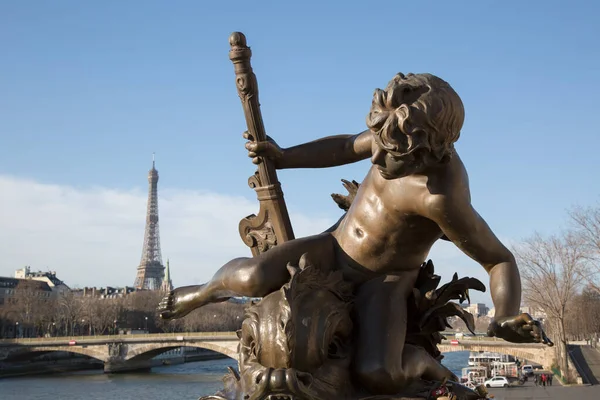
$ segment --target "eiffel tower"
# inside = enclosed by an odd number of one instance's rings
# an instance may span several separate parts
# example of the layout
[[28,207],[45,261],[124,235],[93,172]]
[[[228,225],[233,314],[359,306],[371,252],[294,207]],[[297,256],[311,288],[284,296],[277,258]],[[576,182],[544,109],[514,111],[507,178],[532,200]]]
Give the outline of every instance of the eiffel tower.
[[137,290],[159,290],[161,286],[164,275],[164,268],[162,261],[160,243],[158,206],[157,185],[159,177],[158,172],[155,168],[155,160],[153,155],[152,168],[148,173],[149,189],[147,207],[146,224],[142,254],[140,263],[137,269],[137,274],[134,285]]

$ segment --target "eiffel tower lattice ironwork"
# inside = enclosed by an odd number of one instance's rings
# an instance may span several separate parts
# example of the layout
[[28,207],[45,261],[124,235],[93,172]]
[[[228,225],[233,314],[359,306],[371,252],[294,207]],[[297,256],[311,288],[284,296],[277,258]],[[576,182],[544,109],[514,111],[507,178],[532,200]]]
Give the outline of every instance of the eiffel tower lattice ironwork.
[[158,172],[155,168],[154,153],[152,167],[148,174],[149,188],[147,207],[146,224],[142,254],[140,264],[137,269],[137,274],[134,285],[136,289],[159,290],[161,287],[165,269],[162,262],[160,243],[158,204],[157,185],[159,177]]

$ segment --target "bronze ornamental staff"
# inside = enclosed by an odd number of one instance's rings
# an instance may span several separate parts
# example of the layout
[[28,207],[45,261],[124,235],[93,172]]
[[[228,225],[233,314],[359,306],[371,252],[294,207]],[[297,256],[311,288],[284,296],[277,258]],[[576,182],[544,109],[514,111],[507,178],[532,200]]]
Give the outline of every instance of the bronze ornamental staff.
[[[249,179],[249,186],[255,189],[260,205],[259,214],[246,217],[240,223],[239,228],[242,239],[251,249],[253,257],[276,245],[294,238],[292,227],[275,167],[270,159],[260,157],[257,173]],[[240,32],[235,32],[230,35],[229,41],[231,48],[228,56],[234,65],[237,91],[242,103],[250,139],[259,142],[266,141],[267,139],[260,109],[257,80],[250,63],[252,53],[247,44],[245,35]]]

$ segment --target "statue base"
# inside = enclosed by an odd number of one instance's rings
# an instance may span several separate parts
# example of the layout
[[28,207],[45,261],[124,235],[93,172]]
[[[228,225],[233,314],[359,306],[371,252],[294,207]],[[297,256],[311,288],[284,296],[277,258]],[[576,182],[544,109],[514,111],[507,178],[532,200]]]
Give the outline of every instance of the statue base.
[[[238,358],[239,372],[231,367],[224,379],[224,389],[215,395],[202,397],[201,400],[404,400],[429,399],[476,400],[488,398],[486,388],[480,387],[473,390],[447,378],[437,382],[420,379],[417,371],[423,371],[423,366],[439,363],[442,358],[437,346],[444,338],[441,333],[450,326],[446,317],[459,316],[470,330],[474,331],[474,317],[453,300],[466,301],[469,289],[485,291],[485,287],[478,279],[453,277],[452,281],[438,288],[441,277],[434,274],[433,262],[429,261],[422,265],[407,307],[406,345],[421,347],[423,360],[416,358],[414,371],[406,371],[410,382],[394,395],[372,393],[359,385],[352,359],[359,339],[353,335],[356,287],[344,280],[341,272],[311,265],[306,254],[300,258],[298,267],[287,264],[291,279],[286,285],[249,307],[238,335],[240,339]],[[446,372],[448,376],[453,374],[444,367],[432,369]],[[381,392],[391,392],[382,381]]]

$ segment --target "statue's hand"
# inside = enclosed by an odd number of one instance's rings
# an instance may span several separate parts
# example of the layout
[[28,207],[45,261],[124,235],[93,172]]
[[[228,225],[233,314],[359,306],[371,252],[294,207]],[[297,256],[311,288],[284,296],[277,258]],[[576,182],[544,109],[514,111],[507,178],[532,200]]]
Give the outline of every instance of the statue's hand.
[[547,337],[539,321],[535,320],[526,312],[516,316],[494,318],[488,328],[488,336],[495,336],[510,342],[519,343],[542,343],[553,347],[553,342]]
[[267,136],[267,141],[260,142],[256,142],[250,133],[246,131],[243,135],[244,138],[248,140],[245,147],[248,151],[248,156],[252,158],[252,162],[255,164],[259,164],[261,161],[260,157],[264,157],[273,160],[277,167],[277,162],[283,155],[283,151],[281,148],[271,137]]

